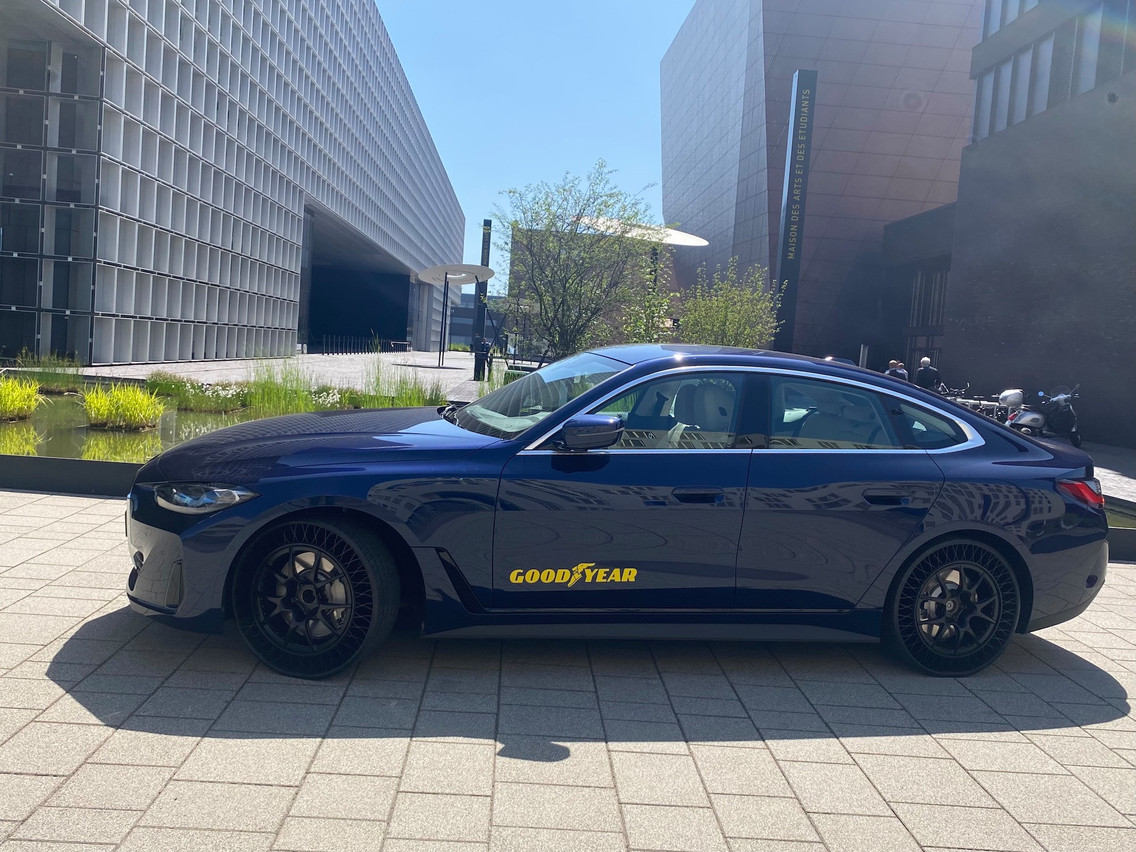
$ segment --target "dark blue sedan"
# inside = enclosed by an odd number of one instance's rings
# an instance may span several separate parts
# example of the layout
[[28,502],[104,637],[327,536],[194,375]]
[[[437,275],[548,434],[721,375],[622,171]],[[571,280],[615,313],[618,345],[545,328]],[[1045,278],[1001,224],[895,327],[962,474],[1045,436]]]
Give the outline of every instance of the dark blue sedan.
[[1104,582],[1108,552],[1103,501],[1090,458],[1078,449],[1033,440],[910,384],[831,361],[734,349],[643,344],[584,352],[547,366],[464,407],[322,412],[257,421],[220,430],[161,454],[142,468],[129,496],[130,599],[135,610],[178,625],[217,630],[231,616],[256,657],[286,675],[321,678],[349,666],[385,638],[401,608],[411,609],[431,637],[607,637],[849,641],[884,638],[904,660],[932,675],[975,673],[997,658],[1012,636],[1072,619],[1088,606]]

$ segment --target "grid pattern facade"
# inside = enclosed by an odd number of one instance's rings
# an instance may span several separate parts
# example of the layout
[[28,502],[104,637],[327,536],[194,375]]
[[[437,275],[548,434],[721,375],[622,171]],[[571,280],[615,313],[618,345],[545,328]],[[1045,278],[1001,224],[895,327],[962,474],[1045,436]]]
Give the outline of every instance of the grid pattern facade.
[[[464,217],[375,6],[370,0],[105,0],[13,0],[0,37],[0,156],[6,177],[0,192],[4,223],[0,276],[0,342],[26,341],[32,328],[38,352],[64,351],[95,363],[225,358],[291,354],[296,344],[305,206],[334,217],[356,230],[389,258],[391,272],[406,273],[460,256]],[[42,110],[39,138],[27,135]]]
[[[663,217],[711,240],[707,248],[678,255],[678,280],[689,284],[700,263],[724,265],[734,255],[741,265],[775,266],[792,75],[799,67],[818,71],[818,83],[798,304],[795,349],[821,355],[831,328],[839,324],[836,294],[854,284],[858,259],[881,248],[883,225],[956,200],[960,154],[970,137],[974,86],[970,76],[971,49],[978,40],[985,9],[982,0],[698,0],[662,64]],[[745,52],[728,49],[719,75],[728,93],[678,86],[672,81],[697,79],[701,66],[719,62],[715,48],[738,37],[723,21],[744,23]],[[733,169],[733,208],[729,225],[708,217],[692,187],[720,180]],[[706,156],[677,144],[695,123],[704,137],[720,139]]]

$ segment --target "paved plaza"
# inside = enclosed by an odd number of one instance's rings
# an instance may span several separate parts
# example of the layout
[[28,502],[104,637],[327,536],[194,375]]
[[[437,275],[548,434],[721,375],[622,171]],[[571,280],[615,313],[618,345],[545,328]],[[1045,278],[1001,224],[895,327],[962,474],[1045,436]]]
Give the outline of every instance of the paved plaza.
[[375,655],[350,672],[326,682],[291,681],[256,665],[237,637],[185,633],[157,626],[126,608],[122,501],[0,491],[0,835],[4,850],[364,850],[378,852],[587,852],[591,850],[1040,850],[1084,852],[1136,849],[1136,722],[1129,697],[1136,688],[1136,566],[1114,564],[1100,597],[1081,618],[1016,641],[995,667],[963,680],[926,678],[899,666],[875,645],[585,642],[436,642],[417,639],[408,625]]

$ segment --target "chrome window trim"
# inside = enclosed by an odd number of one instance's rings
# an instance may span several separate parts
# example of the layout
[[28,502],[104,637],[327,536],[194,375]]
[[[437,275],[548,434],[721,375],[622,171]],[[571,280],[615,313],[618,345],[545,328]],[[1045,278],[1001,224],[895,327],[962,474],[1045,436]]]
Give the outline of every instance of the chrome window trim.
[[[876,449],[826,448],[784,448],[676,449],[654,448],[646,449],[626,448],[589,450],[588,454],[601,453],[704,453],[749,452],[772,453],[867,453],[871,454],[890,453],[902,454],[918,451],[930,454],[946,454],[984,446],[986,442],[970,424],[922,400],[910,397],[901,392],[879,387],[851,378],[763,366],[721,365],[689,365],[667,369],[624,384],[599,399],[589,410],[594,410],[638,385],[658,378],[692,372],[718,373],[729,372],[767,374],[791,378],[799,377],[827,382],[833,382],[900,399],[917,407],[927,409],[955,424],[966,435],[966,440],[956,445],[935,449],[888,447]],[[572,455],[564,450],[537,449],[561,428],[566,420],[559,420],[556,425],[519,451],[517,455],[533,453]]]

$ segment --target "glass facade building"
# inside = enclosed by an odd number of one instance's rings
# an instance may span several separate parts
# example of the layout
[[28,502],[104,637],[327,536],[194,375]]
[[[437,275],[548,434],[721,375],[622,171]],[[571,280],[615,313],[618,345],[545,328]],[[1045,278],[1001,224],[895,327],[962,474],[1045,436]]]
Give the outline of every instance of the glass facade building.
[[430,329],[412,327],[442,295],[413,285],[414,271],[461,258],[464,217],[374,3],[369,0],[7,0],[0,8],[0,355],[62,353],[90,363],[149,362],[284,355],[322,334],[371,334],[431,346]]
[[756,264],[775,269],[792,79],[797,68],[818,72],[794,348],[815,355],[842,354],[855,358],[864,336],[856,338],[852,318],[880,271],[871,259],[880,253],[885,225],[955,201],[960,155],[971,136],[974,83],[970,75],[971,49],[979,41],[985,7],[980,0],[698,0],[661,62],[663,211],[666,222],[710,240],[705,249],[685,249],[675,257],[679,282],[690,285],[700,264],[712,270],[736,255],[741,269]]

